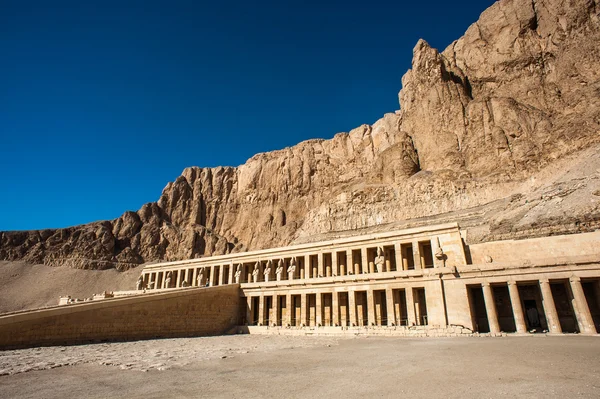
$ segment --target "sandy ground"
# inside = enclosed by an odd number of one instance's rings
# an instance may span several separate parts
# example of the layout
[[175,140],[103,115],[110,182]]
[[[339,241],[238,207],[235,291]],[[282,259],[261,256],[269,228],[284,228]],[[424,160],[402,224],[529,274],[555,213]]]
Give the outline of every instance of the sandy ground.
[[119,272],[113,269],[104,271],[75,269],[67,267],[52,267],[44,265],[33,265],[22,262],[16,262],[0,261],[0,313],[57,305],[60,295],[70,295],[75,298],[86,298],[105,291],[128,290],[135,289],[135,283],[141,272],[142,266],[125,272]]
[[240,335],[208,338],[178,339],[34,349],[0,352],[0,398],[177,398],[222,397],[232,398],[291,397],[331,398],[335,397],[492,398],[505,397],[600,398],[600,337],[570,336],[544,337],[462,338],[431,339],[296,337]]

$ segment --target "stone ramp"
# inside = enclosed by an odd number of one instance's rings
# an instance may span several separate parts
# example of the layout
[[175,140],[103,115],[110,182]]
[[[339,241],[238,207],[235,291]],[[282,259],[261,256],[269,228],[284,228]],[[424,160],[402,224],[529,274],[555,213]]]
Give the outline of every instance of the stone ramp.
[[150,293],[128,297],[86,302],[22,312],[0,316],[0,349],[19,348],[40,346],[68,345],[100,342],[216,335],[227,333],[239,322],[240,302],[240,287],[236,284],[206,288],[188,288],[156,293]]

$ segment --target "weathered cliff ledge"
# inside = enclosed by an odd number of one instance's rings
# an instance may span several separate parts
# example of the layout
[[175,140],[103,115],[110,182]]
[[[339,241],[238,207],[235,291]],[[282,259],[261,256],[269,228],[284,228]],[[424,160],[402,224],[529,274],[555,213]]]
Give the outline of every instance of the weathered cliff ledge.
[[[600,141],[600,4],[594,0],[567,2],[555,0],[508,0],[495,3],[461,37],[440,53],[421,39],[414,48],[412,67],[403,77],[399,112],[387,114],[373,125],[363,125],[347,133],[340,133],[330,140],[309,140],[282,150],[258,154],[238,168],[187,168],[174,182],[167,184],[158,202],[146,204],[138,212],[126,212],[118,219],[63,229],[0,233],[0,259],[99,269],[110,268],[125,269],[145,262],[182,259],[229,252],[285,245],[338,231],[372,228],[388,223],[407,224],[453,217],[471,221],[475,240],[582,231],[596,228],[600,215],[597,190],[600,166],[596,165],[579,177],[568,173],[569,166],[563,160],[597,160],[596,144]],[[478,213],[486,203],[493,211]],[[554,174],[566,176],[563,180],[549,178]]]

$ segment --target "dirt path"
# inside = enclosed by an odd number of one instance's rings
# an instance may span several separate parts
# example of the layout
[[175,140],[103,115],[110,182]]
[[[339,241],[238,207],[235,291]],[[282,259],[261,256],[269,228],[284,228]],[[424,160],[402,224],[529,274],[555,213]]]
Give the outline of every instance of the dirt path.
[[[427,339],[291,337],[239,336],[165,340],[59,348],[47,348],[0,352],[0,361],[4,370],[15,374],[0,376],[0,398],[167,398],[226,397],[230,398],[291,397],[331,398],[336,397],[440,397],[451,398],[544,397],[586,397],[595,398],[600,396],[600,337],[567,336],[545,337],[469,338]],[[40,371],[25,371],[37,368],[51,368]]]

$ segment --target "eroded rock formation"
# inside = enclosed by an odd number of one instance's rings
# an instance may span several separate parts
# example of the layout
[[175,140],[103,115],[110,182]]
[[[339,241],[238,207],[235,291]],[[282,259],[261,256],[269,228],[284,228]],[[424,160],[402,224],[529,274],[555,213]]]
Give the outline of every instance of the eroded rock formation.
[[[597,1],[509,0],[494,3],[466,33],[441,53],[422,40],[415,45],[412,67],[403,77],[399,112],[387,114],[371,126],[366,124],[328,140],[309,140],[282,150],[258,154],[238,168],[188,168],[173,182],[168,184],[157,202],[146,204],[138,212],[127,212],[117,219],[64,229],[0,233],[0,258],[83,268],[127,268],[144,262],[179,259],[284,245],[329,232],[357,229],[464,210],[505,198],[512,198],[502,204],[515,207],[522,197],[510,197],[524,186],[520,184],[566,156],[592,147],[600,141],[600,6]],[[582,221],[590,228],[600,216],[597,202],[569,213],[568,223],[559,216],[537,212],[536,223],[526,222],[527,212],[515,211],[504,216],[480,217],[489,230],[478,239],[500,234],[518,234],[520,228],[531,232],[536,224],[555,226],[555,232]]]

